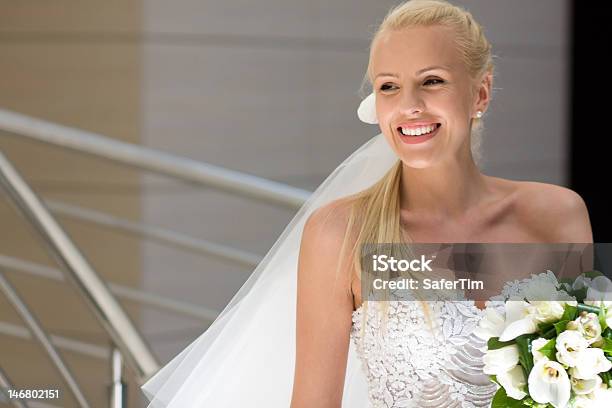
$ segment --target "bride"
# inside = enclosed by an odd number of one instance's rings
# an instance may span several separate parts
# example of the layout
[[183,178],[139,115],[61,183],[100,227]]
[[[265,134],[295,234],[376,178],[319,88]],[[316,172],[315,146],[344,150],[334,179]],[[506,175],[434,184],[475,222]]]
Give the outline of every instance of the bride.
[[[367,78],[374,91],[361,104],[357,113],[362,121],[378,125],[382,133],[369,140],[337,167],[306,202],[241,289],[207,330],[142,386],[153,407],[231,407],[248,406],[274,408],[379,407],[488,407],[496,387],[482,372],[482,344],[467,330],[462,330],[463,339],[417,337],[432,316],[455,319],[455,324],[474,327],[485,305],[475,301],[468,307],[445,302],[441,305],[412,302],[374,302],[362,297],[357,251],[364,243],[405,242],[583,242],[593,242],[587,209],[579,195],[563,187],[543,183],[515,181],[484,175],[479,170],[482,117],[490,102],[494,68],[490,46],[480,26],[469,12],[441,0],[410,0],[390,10],[371,41]],[[388,325],[379,325],[380,311],[385,311]],[[458,351],[452,359],[446,358],[450,346]]]

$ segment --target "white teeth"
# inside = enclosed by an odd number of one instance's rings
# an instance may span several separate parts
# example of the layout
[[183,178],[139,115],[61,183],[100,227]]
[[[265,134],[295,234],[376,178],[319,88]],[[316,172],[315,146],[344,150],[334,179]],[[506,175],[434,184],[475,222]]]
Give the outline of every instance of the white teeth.
[[409,128],[401,128],[401,130],[402,134],[407,135],[416,136],[431,132],[436,129],[436,125],[430,125],[430,126],[415,128],[407,129]]

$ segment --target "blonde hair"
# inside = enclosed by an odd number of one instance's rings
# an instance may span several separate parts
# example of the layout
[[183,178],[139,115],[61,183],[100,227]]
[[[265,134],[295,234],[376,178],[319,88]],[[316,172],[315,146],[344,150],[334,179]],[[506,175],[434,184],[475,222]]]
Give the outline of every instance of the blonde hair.
[[[476,84],[478,79],[487,73],[493,73],[494,67],[490,44],[486,38],[482,28],[468,11],[442,0],[409,0],[391,9],[383,20],[371,40],[369,61],[365,79],[372,86],[371,65],[373,46],[381,34],[390,30],[400,30],[408,27],[441,25],[452,29],[457,47],[466,66],[471,80]],[[354,278],[358,278],[361,270],[360,250],[364,244],[381,243],[405,243],[400,223],[400,194],[402,161],[398,160],[378,182],[367,189],[348,197],[350,204],[350,210],[344,242],[341,252],[341,257],[345,252],[345,246],[350,235],[355,237],[351,253],[352,263],[351,287]],[[471,143],[472,155],[477,165],[481,162],[481,146],[483,125],[481,119],[473,119],[471,126]],[[367,294],[362,293],[364,322],[361,326],[364,330],[367,312]],[[423,277],[413,272],[401,273],[419,280]],[[388,315],[388,302],[383,302],[383,317]],[[431,327],[427,304],[422,302],[424,311]]]
[[[447,27],[453,30],[454,34],[453,38],[472,82],[476,86],[481,78],[487,73],[494,74],[495,70],[494,57],[491,45],[485,36],[482,26],[477,22],[469,11],[443,0],[411,0],[400,4],[390,10],[374,34],[371,40],[368,64],[362,83],[360,92],[362,97],[366,94],[365,88],[371,88],[373,83],[372,66],[372,54],[375,43],[383,33],[413,27],[424,27],[437,25]],[[482,150],[484,123],[481,118],[472,119],[470,136],[472,156],[477,166],[481,167],[483,159]]]

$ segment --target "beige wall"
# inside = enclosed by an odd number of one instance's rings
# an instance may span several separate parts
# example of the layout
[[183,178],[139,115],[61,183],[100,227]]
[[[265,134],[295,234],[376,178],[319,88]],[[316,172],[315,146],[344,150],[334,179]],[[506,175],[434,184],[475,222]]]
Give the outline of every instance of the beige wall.
[[[141,31],[141,5],[139,1],[86,2],[52,1],[0,1],[0,107],[70,126],[100,133],[124,141],[139,143],[141,126],[141,46],[134,34]],[[64,150],[35,143],[0,132],[0,148],[38,194],[47,199],[67,202],[137,220],[141,216],[140,177],[138,173],[95,158],[81,156]],[[106,336],[72,286],[31,277],[9,270],[5,274],[49,333],[104,346],[108,345]],[[139,283],[141,266],[139,241],[87,224],[59,216],[60,222],[96,270],[109,281],[135,286]],[[56,371],[37,343],[0,335],[0,364],[18,388],[60,388],[64,398],[49,403],[64,407],[75,406],[75,402]],[[8,203],[6,197],[0,199],[0,253],[46,265],[57,266],[24,221]],[[62,355],[76,376],[87,398],[95,408],[107,405],[110,370],[107,361],[63,351]],[[0,294],[0,321],[20,325],[24,324],[4,297]],[[140,395],[132,381],[129,406],[137,406]],[[137,319],[139,311],[131,305],[126,305],[130,314]]]

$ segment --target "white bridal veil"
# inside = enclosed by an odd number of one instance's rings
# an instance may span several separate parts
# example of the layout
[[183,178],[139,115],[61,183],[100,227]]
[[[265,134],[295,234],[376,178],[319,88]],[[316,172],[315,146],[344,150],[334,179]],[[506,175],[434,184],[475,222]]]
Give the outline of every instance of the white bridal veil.
[[[303,205],[249,278],[210,327],[141,387],[150,401],[149,408],[244,407],[289,408],[294,374],[297,283],[297,263],[303,227],[309,215],[317,208],[333,200],[365,189],[380,179],[398,159],[381,133],[360,147],[335,169]],[[366,407],[368,403],[367,381],[354,347],[351,341],[348,358],[343,399],[343,407],[357,408]]]

